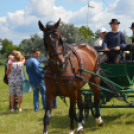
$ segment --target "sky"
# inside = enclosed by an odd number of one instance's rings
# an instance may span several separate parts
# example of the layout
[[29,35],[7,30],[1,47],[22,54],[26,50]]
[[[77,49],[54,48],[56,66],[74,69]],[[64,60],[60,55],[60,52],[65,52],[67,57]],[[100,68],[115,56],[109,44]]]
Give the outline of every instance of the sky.
[[[45,25],[48,21],[52,21],[56,22],[60,17],[63,22],[68,23],[73,23],[74,25],[79,27],[83,25],[83,26],[87,26],[87,16],[88,18],[88,25],[93,32],[103,27],[105,27],[109,32],[111,29],[109,25],[109,22],[114,18],[118,19],[121,23],[119,29],[119,30],[124,31],[126,31],[127,35],[130,36],[132,35],[132,32],[129,27],[131,26],[132,22],[134,22],[134,12],[133,8],[134,6],[134,2],[131,1],[133,0],[0,0],[0,38],[4,39],[5,38],[6,38],[12,41],[15,45],[19,45],[22,40],[28,38],[35,33],[38,33],[41,37],[43,33],[39,30],[38,25],[38,21],[41,20],[41,22]],[[88,12],[88,3],[89,1],[89,5],[95,7],[93,8],[89,8],[89,15]]]

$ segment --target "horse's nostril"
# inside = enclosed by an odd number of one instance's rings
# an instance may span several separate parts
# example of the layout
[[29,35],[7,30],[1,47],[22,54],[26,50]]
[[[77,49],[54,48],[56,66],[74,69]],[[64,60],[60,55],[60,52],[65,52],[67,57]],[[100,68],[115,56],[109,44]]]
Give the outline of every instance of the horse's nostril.
[[63,69],[64,65],[62,62],[62,64],[58,63],[56,65],[59,69]]

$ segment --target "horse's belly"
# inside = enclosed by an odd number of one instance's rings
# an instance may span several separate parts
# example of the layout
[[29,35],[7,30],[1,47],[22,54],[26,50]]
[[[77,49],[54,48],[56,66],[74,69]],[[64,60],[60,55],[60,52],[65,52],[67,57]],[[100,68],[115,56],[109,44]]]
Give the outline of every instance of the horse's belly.
[[73,80],[71,79],[70,81],[69,78],[65,80],[57,79],[57,83],[56,84],[56,79],[50,78],[44,78],[45,82],[46,90],[46,92],[48,92],[55,95],[55,94],[59,96],[59,95],[64,96],[65,96],[69,97],[72,93],[72,92],[76,90],[76,91],[81,89],[81,87],[86,83],[84,83],[80,80],[76,78]]

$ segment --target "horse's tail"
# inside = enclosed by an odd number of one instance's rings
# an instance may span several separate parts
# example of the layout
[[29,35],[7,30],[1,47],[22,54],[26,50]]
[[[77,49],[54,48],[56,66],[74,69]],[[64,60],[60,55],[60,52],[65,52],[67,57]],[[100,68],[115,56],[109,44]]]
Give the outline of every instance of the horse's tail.
[[[116,87],[112,84],[102,79],[101,79],[104,84],[106,84],[107,87],[108,85],[109,90],[110,88],[116,98],[121,101],[125,101],[124,98],[120,97],[120,95],[115,91]],[[101,70],[101,76],[102,76],[108,79],[105,73]]]

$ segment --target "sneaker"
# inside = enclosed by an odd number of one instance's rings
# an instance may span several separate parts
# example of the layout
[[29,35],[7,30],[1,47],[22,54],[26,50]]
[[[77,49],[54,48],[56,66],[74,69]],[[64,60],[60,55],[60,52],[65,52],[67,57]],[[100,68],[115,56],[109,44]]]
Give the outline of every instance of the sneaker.
[[38,112],[39,112],[39,109],[36,109],[33,111]]
[[12,114],[14,111],[14,109],[11,109]]
[[19,112],[22,112],[22,109],[19,109]]
[[52,107],[52,109],[57,109],[57,107]]

